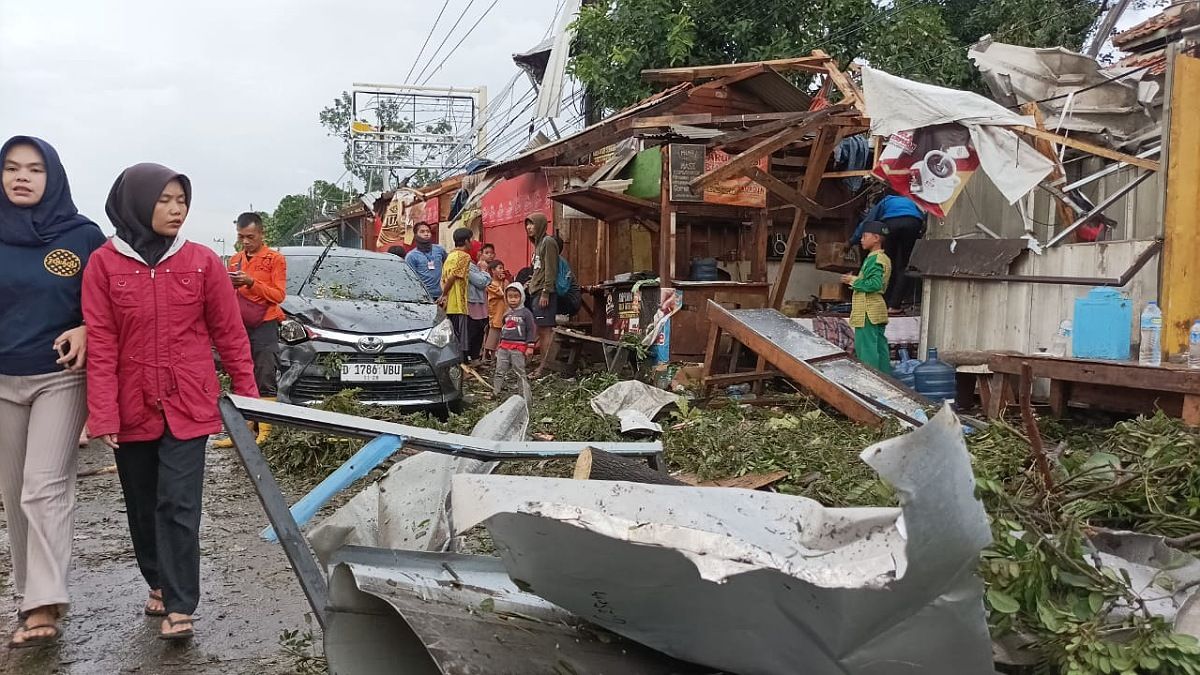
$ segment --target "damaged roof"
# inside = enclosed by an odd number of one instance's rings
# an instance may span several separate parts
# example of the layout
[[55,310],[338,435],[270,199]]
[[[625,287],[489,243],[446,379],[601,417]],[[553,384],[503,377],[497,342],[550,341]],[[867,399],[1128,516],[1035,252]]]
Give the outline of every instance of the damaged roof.
[[1156,47],[1173,40],[1181,29],[1200,23],[1200,6],[1193,0],[1186,0],[1167,7],[1159,14],[1133,27],[1115,35],[1113,39],[1114,46],[1123,51],[1138,51],[1148,47]]

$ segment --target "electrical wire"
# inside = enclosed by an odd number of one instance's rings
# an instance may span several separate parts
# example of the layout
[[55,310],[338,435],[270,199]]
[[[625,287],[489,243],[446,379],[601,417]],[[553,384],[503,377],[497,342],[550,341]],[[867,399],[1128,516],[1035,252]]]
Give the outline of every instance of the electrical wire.
[[497,4],[499,0],[494,0],[462,37],[456,45],[443,57],[442,62],[421,81],[421,85],[425,85],[435,75],[440,71],[447,61],[461,46],[470,36],[473,32],[488,15]]
[[410,69],[406,75],[404,81],[408,82],[414,71],[417,65],[420,61],[430,40],[438,25],[449,3],[449,0],[444,0],[442,7],[429,30],[417,56],[410,67]]
[[461,23],[476,0],[469,0],[458,18],[447,33],[443,37],[438,47],[430,56],[429,60],[421,70],[415,79],[420,80],[446,44],[451,36]]

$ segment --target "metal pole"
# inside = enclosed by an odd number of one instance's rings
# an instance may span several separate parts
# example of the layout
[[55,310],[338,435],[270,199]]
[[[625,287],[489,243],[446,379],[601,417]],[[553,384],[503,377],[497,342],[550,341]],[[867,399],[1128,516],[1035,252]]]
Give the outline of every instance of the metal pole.
[[1140,175],[1109,196],[1093,209],[1079,218],[1069,226],[1050,240],[1046,245],[1047,248],[1054,246],[1080,226],[1119,200],[1155,173],[1151,171],[1143,171]]

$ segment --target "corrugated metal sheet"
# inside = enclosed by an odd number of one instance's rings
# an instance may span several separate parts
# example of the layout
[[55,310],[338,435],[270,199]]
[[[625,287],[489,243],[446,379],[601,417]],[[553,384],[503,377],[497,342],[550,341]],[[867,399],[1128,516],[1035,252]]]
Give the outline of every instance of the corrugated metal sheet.
[[[1075,298],[1085,296],[1090,288],[1078,286],[926,279],[923,301],[922,351],[934,346],[945,352],[1018,350],[1023,353],[1034,353],[1049,347],[1061,320],[1072,318]],[[1049,249],[1042,255],[1026,255],[1012,266],[1012,274],[1067,276],[1118,276],[1130,267],[1139,254],[1153,244],[1153,239],[1092,244],[1069,244]],[[1157,297],[1158,264],[1153,260],[1121,291],[1129,294],[1137,308]]]
[[768,105],[780,112],[801,112],[809,110],[812,99],[779,73],[771,68],[764,72],[734,83],[731,88],[744,90],[760,99]]

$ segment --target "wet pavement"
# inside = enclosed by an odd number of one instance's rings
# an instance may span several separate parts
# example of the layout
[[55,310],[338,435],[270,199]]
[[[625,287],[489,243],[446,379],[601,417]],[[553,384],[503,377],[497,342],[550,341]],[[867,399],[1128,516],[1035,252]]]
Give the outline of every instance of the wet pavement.
[[[202,600],[196,614],[197,637],[189,644],[169,644],[156,638],[161,620],[142,616],[147,590],[135,566],[118,479],[114,473],[79,478],[74,561],[71,577],[72,606],[63,624],[64,633],[58,647],[12,650],[6,646],[15,625],[16,607],[10,582],[7,538],[0,518],[0,673],[19,675],[64,674],[253,673],[257,675],[280,675],[295,671],[280,649],[279,637],[282,630],[306,629],[308,607],[280,546],[261,541],[257,534],[267,522],[250,482],[232,450],[208,450],[202,530]],[[93,447],[80,451],[80,471],[112,465],[111,451]]]

